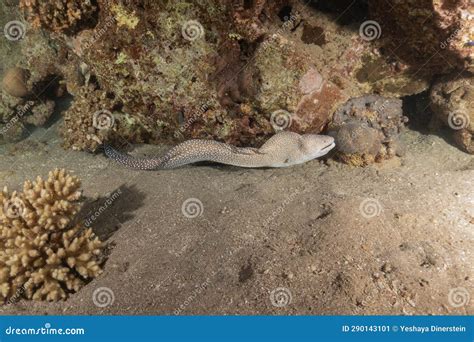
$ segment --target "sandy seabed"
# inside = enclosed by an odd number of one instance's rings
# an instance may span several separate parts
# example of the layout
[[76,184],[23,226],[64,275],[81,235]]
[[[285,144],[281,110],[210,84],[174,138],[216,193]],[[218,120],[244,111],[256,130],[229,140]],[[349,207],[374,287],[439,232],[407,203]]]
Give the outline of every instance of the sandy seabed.
[[[63,150],[54,125],[48,129],[38,129],[27,139],[18,144],[1,146],[0,181],[12,189],[19,188],[25,179],[31,179],[56,167],[68,169],[81,178],[87,200],[83,211],[97,234],[108,243],[108,258],[104,266],[104,273],[68,299],[57,303],[22,301],[0,307],[1,314],[280,314],[396,314],[474,314],[472,299],[474,293],[474,157],[460,151],[440,137],[407,130],[402,137],[407,149],[403,157],[365,168],[349,167],[330,158],[286,169],[246,169],[217,165],[189,166],[174,170],[145,172],[126,169],[107,160],[104,156]],[[160,153],[165,147],[139,146],[132,153],[149,154]],[[95,305],[93,298],[101,288],[107,288],[107,305]]]

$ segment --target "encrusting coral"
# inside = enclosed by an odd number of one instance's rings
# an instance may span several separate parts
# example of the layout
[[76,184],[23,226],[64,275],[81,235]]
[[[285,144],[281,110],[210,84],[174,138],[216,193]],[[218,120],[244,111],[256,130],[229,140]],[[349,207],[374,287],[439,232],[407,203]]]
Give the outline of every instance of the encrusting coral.
[[24,11],[32,25],[37,28],[45,28],[54,32],[74,31],[80,23],[89,20],[92,15],[96,12],[97,8],[90,0],[72,0],[59,0],[49,1],[27,0],[20,0],[20,9]]
[[55,301],[67,298],[70,293],[77,292],[87,280],[95,277],[102,272],[99,259],[103,245],[90,229],[85,229],[78,223],[74,223],[74,218],[80,208],[79,200],[81,196],[80,181],[77,177],[70,175],[63,169],[56,169],[50,172],[46,181],[39,177],[34,181],[25,181],[22,192],[15,191],[10,193],[6,187],[0,194],[0,299],[11,301],[20,297],[25,297],[29,299]]
[[433,121],[439,120],[443,123],[451,128],[455,143],[462,149],[468,153],[474,154],[474,109],[472,105],[474,101],[474,76],[470,73],[464,73],[460,74],[457,73],[445,76],[436,81],[431,89],[430,96],[431,101],[430,106],[433,111],[435,116]]
[[136,120],[121,111],[122,103],[111,94],[95,88],[92,84],[81,88],[70,108],[64,114],[64,121],[62,127],[61,134],[64,139],[63,146],[77,150],[96,151],[103,142],[120,142],[119,137],[126,134],[135,141],[144,142],[148,134],[147,129]]
[[[112,143],[119,136],[121,142],[140,143],[176,142],[183,139],[198,138],[212,139],[236,145],[257,146],[274,133],[273,120],[281,112],[291,118],[289,130],[301,133],[319,133],[332,123],[335,111],[349,100],[372,94],[398,99],[426,92],[436,76],[466,70],[472,72],[472,33],[468,0],[458,0],[456,6],[445,6],[439,1],[406,1],[387,12],[385,0],[358,1],[236,0],[117,1],[101,0],[19,0],[19,8],[32,28],[21,41],[20,61],[6,65],[29,70],[28,90],[34,93],[54,81],[48,93],[61,94],[67,92],[74,96],[71,108],[65,112],[61,133],[66,148],[94,152],[102,142]],[[112,128],[98,130],[92,117],[96,112],[111,113],[115,122]],[[21,137],[21,123],[31,123],[26,118],[8,130],[8,142]],[[461,130],[456,136],[462,146],[471,146],[471,131]],[[2,114],[0,107],[0,124],[6,125],[15,112],[8,107]],[[387,150],[369,156],[383,159],[394,151],[393,144],[382,143]],[[362,137],[367,132],[357,124],[343,128],[343,134],[355,127]],[[374,138],[386,139],[372,131]]]

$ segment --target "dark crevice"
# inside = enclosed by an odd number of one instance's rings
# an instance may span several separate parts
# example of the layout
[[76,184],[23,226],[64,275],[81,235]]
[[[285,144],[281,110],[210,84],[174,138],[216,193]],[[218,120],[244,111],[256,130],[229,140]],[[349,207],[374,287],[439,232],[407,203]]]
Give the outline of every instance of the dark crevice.
[[287,6],[282,7],[282,9],[278,12],[278,16],[282,22],[285,22],[290,20],[292,11],[292,6],[287,5]]
[[343,25],[347,25],[363,21],[368,18],[368,1],[366,0],[311,0],[309,4],[314,8],[322,12],[327,13],[333,15],[339,24]]
[[244,0],[244,4],[243,5],[244,9],[247,9],[245,10],[253,8],[254,5],[254,1],[252,0]]
[[418,94],[402,97],[402,105],[404,116],[409,117],[408,127],[415,130],[425,133],[429,133],[428,128],[433,115],[433,114],[429,105],[429,91],[425,91]]

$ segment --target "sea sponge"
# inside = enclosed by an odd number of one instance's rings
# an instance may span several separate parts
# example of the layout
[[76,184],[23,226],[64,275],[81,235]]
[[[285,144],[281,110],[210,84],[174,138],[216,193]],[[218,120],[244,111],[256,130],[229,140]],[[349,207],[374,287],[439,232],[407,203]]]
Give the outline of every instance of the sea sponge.
[[91,0],[50,0],[46,1],[42,0],[21,0],[19,5],[21,10],[25,12],[28,20],[34,28],[44,28],[54,32],[73,32],[77,30],[79,25],[90,20],[97,10],[97,6],[95,6]]
[[329,125],[329,133],[335,137],[336,144],[338,151],[338,157],[343,161],[352,165],[361,166],[384,160],[403,153],[403,148],[399,140],[399,136],[404,127],[404,123],[409,119],[403,116],[402,101],[398,99],[391,98],[387,98],[377,95],[367,95],[360,97],[351,99],[334,113],[332,121]]
[[0,194],[0,299],[12,301],[22,296],[29,299],[55,301],[67,298],[70,293],[77,292],[87,280],[95,277],[101,273],[99,258],[103,245],[90,229],[85,229],[73,220],[80,208],[79,200],[81,196],[80,183],[78,178],[69,174],[63,169],[56,169],[50,172],[47,181],[39,177],[34,181],[25,181],[22,192],[15,191],[11,193],[5,187]]

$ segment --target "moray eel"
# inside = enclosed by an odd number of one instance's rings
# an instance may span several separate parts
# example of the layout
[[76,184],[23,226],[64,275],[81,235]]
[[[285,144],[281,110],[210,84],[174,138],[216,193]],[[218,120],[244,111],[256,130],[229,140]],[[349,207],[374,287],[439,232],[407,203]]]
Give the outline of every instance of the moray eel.
[[296,133],[283,131],[274,135],[259,148],[242,148],[211,140],[201,140],[195,139],[186,141],[172,148],[163,156],[147,158],[136,158],[120,152],[108,145],[104,146],[106,156],[123,165],[130,168],[144,170],[170,169],[197,162],[207,161],[247,168],[274,167],[272,168],[286,167],[303,163],[322,156],[329,152],[335,145],[334,138],[329,136],[310,134],[301,135]]

